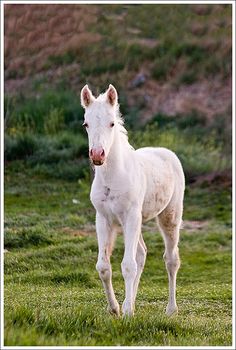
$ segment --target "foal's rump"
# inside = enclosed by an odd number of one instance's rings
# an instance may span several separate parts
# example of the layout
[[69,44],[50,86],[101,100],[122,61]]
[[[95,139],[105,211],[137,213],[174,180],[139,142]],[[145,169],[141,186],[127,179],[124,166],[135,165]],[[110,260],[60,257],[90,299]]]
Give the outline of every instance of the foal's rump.
[[145,174],[146,182],[146,192],[143,205],[143,220],[146,221],[156,216],[163,211],[172,199],[176,200],[179,196],[179,201],[182,205],[184,189],[184,173],[180,162],[175,153],[165,148],[144,147],[137,150],[135,152],[142,168]]

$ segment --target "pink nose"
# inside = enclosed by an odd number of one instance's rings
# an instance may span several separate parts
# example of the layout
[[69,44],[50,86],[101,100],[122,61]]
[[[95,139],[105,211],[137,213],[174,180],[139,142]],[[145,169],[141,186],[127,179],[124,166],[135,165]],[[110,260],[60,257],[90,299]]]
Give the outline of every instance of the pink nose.
[[95,165],[102,165],[105,159],[105,153],[104,149],[100,148],[98,149],[92,148],[90,151],[90,157]]

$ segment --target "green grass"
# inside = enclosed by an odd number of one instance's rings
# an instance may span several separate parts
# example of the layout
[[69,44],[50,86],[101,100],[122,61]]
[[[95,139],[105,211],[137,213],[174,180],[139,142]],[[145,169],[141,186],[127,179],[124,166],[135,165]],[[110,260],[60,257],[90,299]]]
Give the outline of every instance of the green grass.
[[[218,135],[217,127],[206,127],[201,117],[194,114],[189,116],[173,117],[158,115],[153,118],[152,122],[141,128],[134,128],[129,133],[131,145],[137,148],[144,147],[148,145],[170,148],[177,154],[182,162],[185,172],[186,178],[188,182],[195,176],[223,170],[231,167],[231,159],[230,138],[224,141],[225,133]],[[69,129],[61,130],[52,134],[48,133],[34,133],[34,130],[23,132],[18,129],[16,124],[13,134],[12,127],[5,137],[5,159],[11,172],[18,172],[19,169],[26,169],[30,170],[32,175],[38,174],[66,180],[75,181],[79,178],[85,177],[89,170],[88,153],[88,144],[87,137],[81,125],[79,131]]]
[[[144,147],[148,145],[151,145],[155,147],[165,147],[170,149],[176,153],[182,162],[187,182],[194,176],[211,172],[218,171],[231,167],[230,153],[225,153],[225,145],[221,141],[217,141],[215,130],[211,132],[207,132],[208,129],[201,125],[199,121],[193,128],[191,125],[191,117],[189,117],[189,125],[186,129],[181,127],[163,125],[163,127],[159,127],[158,124],[159,116],[156,117],[157,122],[150,125],[146,125],[146,127],[132,132],[130,137],[131,143],[135,148]],[[184,118],[180,118],[179,124],[181,125],[181,121],[184,122]]]
[[[200,229],[182,229],[179,247],[182,263],[178,276],[177,295],[179,315],[168,319],[164,313],[167,302],[168,290],[167,276],[162,258],[164,247],[162,239],[153,222],[143,226],[144,238],[148,248],[147,262],[142,276],[137,299],[135,317],[130,319],[115,318],[107,314],[105,296],[95,267],[97,256],[97,245],[94,224],[95,213],[89,201],[89,179],[71,182],[35,176],[26,171],[13,173],[8,169],[5,176],[5,247],[8,251],[5,255],[4,269],[5,273],[5,345],[21,346],[48,345],[84,345],[93,346],[104,345],[163,346],[168,345],[197,346],[222,346],[230,345],[232,341],[231,323],[232,319],[231,260],[231,195],[229,189],[187,187],[185,201],[184,220],[197,220],[206,224]],[[123,238],[119,235],[112,259],[114,288],[120,305],[124,297],[124,284],[120,269],[123,252]]]
[[6,95],[4,104],[5,108],[6,124],[7,130],[9,135],[12,135],[29,132],[50,135],[55,134],[65,129],[81,131],[81,125],[83,118],[84,111],[80,104],[80,100],[76,94],[63,82],[56,84],[52,88],[44,87],[45,82],[43,81],[42,83],[36,84],[34,92],[38,93],[29,96],[19,93],[17,96],[13,97]]

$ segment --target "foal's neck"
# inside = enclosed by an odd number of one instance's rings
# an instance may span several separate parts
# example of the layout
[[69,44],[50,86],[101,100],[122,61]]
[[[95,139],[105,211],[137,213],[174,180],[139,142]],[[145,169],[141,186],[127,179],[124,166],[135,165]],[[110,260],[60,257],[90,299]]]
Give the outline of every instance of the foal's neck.
[[122,131],[117,127],[115,134],[114,141],[111,147],[108,155],[106,161],[102,167],[96,167],[95,176],[98,176],[101,181],[105,183],[111,181],[115,178],[122,176],[127,168],[128,162],[128,158],[131,152],[132,152],[132,148],[129,143],[126,135],[122,134]]

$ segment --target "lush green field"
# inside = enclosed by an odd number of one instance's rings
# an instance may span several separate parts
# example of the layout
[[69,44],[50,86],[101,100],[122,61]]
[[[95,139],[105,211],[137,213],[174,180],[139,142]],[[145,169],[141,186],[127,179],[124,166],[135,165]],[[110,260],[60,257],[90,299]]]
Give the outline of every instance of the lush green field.
[[[107,314],[104,292],[95,268],[97,253],[97,245],[94,227],[94,211],[89,202],[89,179],[71,182],[34,176],[26,171],[21,172],[11,169],[6,171],[5,180],[5,246],[8,251],[5,256],[5,345],[172,345],[230,345],[232,340],[231,323],[231,200],[230,189],[187,187],[185,203],[185,227],[181,232],[180,249],[182,265],[178,275],[177,298],[180,314],[169,319],[164,315],[168,293],[167,276],[162,258],[164,247],[161,237],[152,221],[143,227],[144,236],[148,249],[148,257],[141,281],[137,300],[135,317],[131,319],[115,318]],[[123,250],[122,235],[119,235],[112,259],[114,287],[120,304],[124,297],[124,284],[120,269]]]

